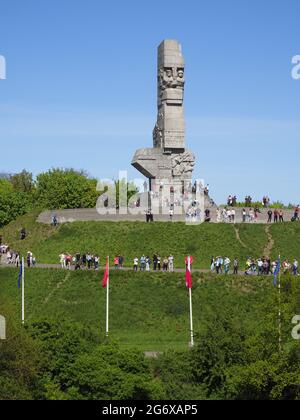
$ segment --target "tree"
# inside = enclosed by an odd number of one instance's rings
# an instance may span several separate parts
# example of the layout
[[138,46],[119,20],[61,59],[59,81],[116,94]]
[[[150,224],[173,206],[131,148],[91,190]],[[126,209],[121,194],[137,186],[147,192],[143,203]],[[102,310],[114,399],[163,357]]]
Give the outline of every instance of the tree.
[[31,207],[31,204],[27,194],[23,193],[20,193],[13,191],[0,192],[0,226],[1,227],[9,223],[13,220],[29,211]]
[[34,186],[33,175],[24,169],[22,172],[11,176],[10,181],[15,191],[27,193],[31,194],[33,192]]
[[45,208],[52,209],[83,208],[90,208],[95,207],[98,194],[96,190],[97,183],[95,179],[91,179],[83,172],[79,172],[72,169],[53,169],[37,176],[36,185],[36,200],[39,205]]

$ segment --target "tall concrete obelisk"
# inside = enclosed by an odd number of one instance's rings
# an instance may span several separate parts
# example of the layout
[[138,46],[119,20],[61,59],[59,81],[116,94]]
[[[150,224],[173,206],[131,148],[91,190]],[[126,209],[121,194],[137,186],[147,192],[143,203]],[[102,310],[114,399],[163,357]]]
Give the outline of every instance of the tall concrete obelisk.
[[162,182],[167,183],[171,186],[186,185],[191,182],[195,159],[193,153],[186,149],[185,140],[185,126],[183,102],[184,98],[185,76],[185,66],[180,43],[174,40],[164,40],[158,48],[158,112],[157,121],[153,133],[153,148],[141,149],[136,152],[132,162],[132,165],[150,180],[151,189],[153,190],[154,186]]

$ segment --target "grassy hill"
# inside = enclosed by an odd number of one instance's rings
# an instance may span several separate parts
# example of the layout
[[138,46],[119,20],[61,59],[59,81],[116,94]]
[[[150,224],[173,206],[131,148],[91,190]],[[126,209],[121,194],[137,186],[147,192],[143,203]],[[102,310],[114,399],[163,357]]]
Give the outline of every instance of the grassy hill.
[[[58,255],[63,252],[77,253],[90,252],[99,254],[103,262],[106,255],[122,254],[125,258],[125,266],[131,266],[134,257],[148,254],[151,258],[154,252],[159,252],[162,258],[171,254],[175,256],[175,267],[185,267],[183,258],[188,252],[193,254],[196,268],[209,268],[211,255],[227,255],[232,259],[237,256],[243,263],[248,256],[257,257],[263,255],[268,247],[269,241],[265,225],[259,225],[239,224],[234,226],[226,224],[206,224],[195,226],[188,226],[183,223],[156,223],[152,224],[127,222],[118,223],[110,222],[79,222],[63,225],[56,229],[49,226],[36,223],[37,212],[22,217],[0,230],[3,240],[8,243],[15,249],[25,254],[28,250],[34,252],[39,263],[58,263]],[[300,258],[300,223],[285,223],[270,226],[269,233],[274,241],[274,245],[271,251],[271,258],[277,258],[279,252],[283,257]],[[24,241],[19,241],[19,233],[22,227],[26,228],[29,237]]]
[[[180,350],[186,349],[190,338],[189,331],[189,306],[188,295],[183,274],[117,272],[111,271],[111,337],[125,347],[135,347],[145,351],[163,351],[167,349]],[[69,272],[54,270],[31,269],[26,271],[26,318],[29,323],[45,319],[54,321],[64,319],[80,323],[91,328],[100,337],[105,337],[105,299],[106,293],[101,286],[102,273],[88,272]],[[245,334],[255,335],[265,327],[265,322],[268,318],[276,330],[277,322],[277,293],[272,284],[271,279],[256,278],[218,278],[209,274],[194,273],[194,285],[193,294],[195,333],[200,333],[216,321],[221,312],[226,311],[238,319],[245,329]],[[0,303],[9,305],[18,323],[21,311],[21,294],[17,287],[17,269],[0,269]],[[285,338],[289,343],[291,319],[300,305],[300,287],[297,281],[288,279],[286,283],[286,301],[288,305],[284,315]]]

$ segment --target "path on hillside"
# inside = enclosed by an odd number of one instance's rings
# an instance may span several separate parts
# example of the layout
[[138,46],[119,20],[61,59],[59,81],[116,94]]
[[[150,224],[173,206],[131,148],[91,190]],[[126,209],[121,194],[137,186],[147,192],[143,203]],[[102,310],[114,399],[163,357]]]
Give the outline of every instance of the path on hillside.
[[234,231],[235,229],[236,238],[238,241],[242,246],[242,247],[247,248],[248,248],[245,243],[241,240],[238,227],[234,225],[233,224]]
[[266,234],[268,239],[268,242],[264,250],[263,255],[266,257],[270,257],[275,243],[271,233],[270,231],[271,225],[267,225],[269,226],[266,226],[265,231]]
[[70,277],[71,274],[69,270],[63,281],[59,282],[56,286],[57,287],[53,289],[45,299],[43,303],[44,303],[45,306],[49,301],[53,295],[58,289],[62,288],[65,283],[67,282]]
[[[60,224],[76,222],[93,221],[102,221],[120,222],[125,221],[130,222],[138,222],[136,221],[144,222],[146,221],[145,212],[142,211],[141,214],[118,214],[104,214],[106,215],[99,214],[95,208],[91,208],[89,209],[71,209],[47,211],[42,212],[37,218],[37,222],[44,224],[51,224],[53,215],[55,214]],[[257,224],[266,224],[268,219],[267,209],[263,208],[259,214]],[[169,211],[164,215],[160,214],[154,215],[154,221],[163,222],[170,222]],[[235,208],[236,214],[235,219],[236,223],[243,223],[242,214],[242,208]],[[211,223],[217,223],[217,207],[215,207],[210,209]],[[173,222],[186,222],[185,214],[180,215],[174,214],[173,218]],[[286,221],[291,220],[294,211],[285,209],[284,212],[284,217]]]
[[[41,269],[46,269],[63,270],[67,272],[70,277],[70,271],[75,271],[75,267],[73,265],[70,270],[62,269],[61,264],[36,264],[35,268],[30,268],[29,269],[25,267],[25,271],[29,270],[33,270],[36,268]],[[195,273],[201,273],[205,274],[210,273],[217,275],[215,271],[213,272],[209,269],[193,269],[192,271]],[[110,272],[120,271],[129,272],[135,273],[132,268],[128,267],[124,267],[117,270],[111,267]],[[185,274],[186,270],[182,268],[174,269],[174,273],[180,273]],[[149,272],[145,271],[142,273],[170,273],[168,270],[167,272],[156,270],[156,271],[152,270]],[[13,265],[2,264],[4,265],[0,265],[0,269],[3,268],[14,268],[16,267]],[[101,281],[104,270],[104,267],[96,271],[99,275]],[[87,271],[96,272],[93,269],[89,270],[86,268],[82,268],[78,271]],[[237,275],[243,276],[245,275],[245,271],[239,271]],[[65,278],[63,282],[60,283],[61,287],[69,278]],[[56,286],[58,287],[51,292],[52,293],[60,287]],[[227,275],[233,274],[232,272]],[[141,272],[140,270],[137,272]]]

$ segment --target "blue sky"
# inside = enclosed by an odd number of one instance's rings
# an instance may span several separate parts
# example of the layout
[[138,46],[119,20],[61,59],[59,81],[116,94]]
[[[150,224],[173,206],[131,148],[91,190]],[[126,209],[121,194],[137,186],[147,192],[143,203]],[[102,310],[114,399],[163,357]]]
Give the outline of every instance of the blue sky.
[[195,177],[204,179],[210,185],[212,196],[219,202],[223,202],[228,194],[237,194],[242,199],[247,193],[260,200],[264,194],[269,194],[272,200],[300,202],[300,190],[298,186],[300,146],[300,81],[291,78],[292,57],[300,53],[300,4],[298,0],[221,0],[153,1],[117,0],[112,2],[97,0],[0,0],[0,55],[5,56],[7,64],[7,79],[0,82],[0,171],[16,172],[26,168],[35,174],[53,167],[73,167],[87,170],[91,175],[101,178],[116,178],[119,170],[128,170],[131,179],[141,176],[130,164],[135,149],[152,146],[152,132],[156,119],[156,48],[165,37],[181,41],[186,63],[185,111],[187,128],[187,145],[198,156]]

